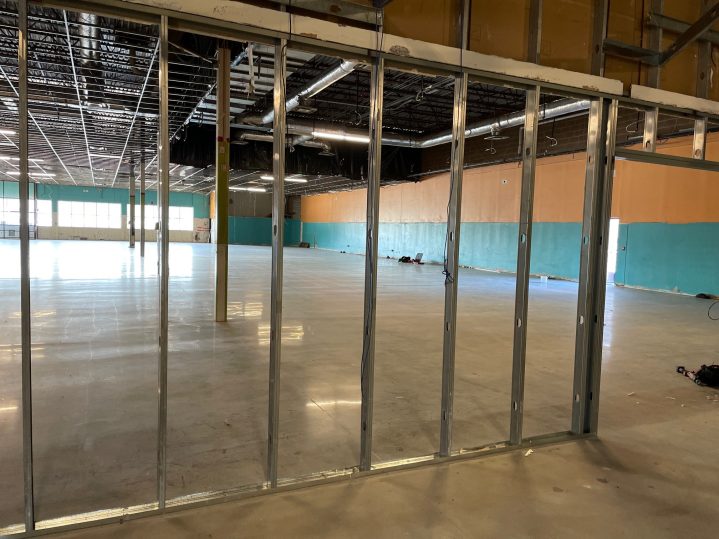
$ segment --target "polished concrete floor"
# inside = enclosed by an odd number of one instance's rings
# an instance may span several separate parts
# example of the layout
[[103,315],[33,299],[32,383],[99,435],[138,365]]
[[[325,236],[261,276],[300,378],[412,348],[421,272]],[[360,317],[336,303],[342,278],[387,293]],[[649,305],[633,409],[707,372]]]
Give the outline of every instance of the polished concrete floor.
[[[688,297],[610,287],[608,294],[600,442],[541,450],[525,459],[514,455],[478,462],[403,473],[394,485],[391,478],[371,479],[366,486],[345,485],[313,490],[243,503],[238,512],[256,508],[254,535],[272,532],[272,525],[259,516],[270,506],[333,512],[332,501],[375,504],[402,513],[386,530],[416,530],[408,535],[473,536],[472,529],[494,535],[479,513],[464,520],[451,496],[487,504],[489,493],[497,491],[507,511],[521,500],[522,484],[540,497],[511,524],[517,528],[538,511],[549,522],[552,509],[561,511],[579,529],[582,514],[594,517],[627,504],[630,493],[606,490],[611,482],[629,481],[640,496],[635,511],[656,512],[658,533],[719,506],[709,475],[717,477],[716,391],[699,388],[673,373],[676,364],[719,363],[719,326],[706,317],[707,302]],[[156,426],[157,261],[152,244],[144,261],[120,242],[32,242],[32,275],[35,483],[38,519],[149,502],[154,498]],[[213,248],[209,245],[171,245],[168,467],[168,490],[171,497],[259,482],[264,477],[268,379],[270,250],[259,246],[230,248],[230,320],[225,324],[213,323]],[[286,249],[280,447],[280,477],[293,477],[355,465],[358,457],[359,389],[364,258],[314,250]],[[381,259],[378,286],[374,459],[379,462],[435,452],[438,442],[442,333],[443,278],[439,266],[409,266]],[[465,269],[460,274],[456,378],[455,447],[472,447],[508,439],[514,277]],[[569,423],[577,289],[575,283],[533,280],[530,289],[525,416],[525,435],[567,430]],[[18,243],[0,241],[0,372],[0,527],[23,519],[20,443]],[[427,481],[441,491],[441,497],[416,500],[411,492]],[[332,530],[307,524],[288,529],[286,535],[318,535]],[[191,513],[172,522],[186,522],[188,537],[201,531]],[[598,508],[571,507],[599,490]],[[476,489],[450,479],[456,472],[470,476]],[[573,474],[581,469],[608,482]],[[457,529],[443,529],[451,513]],[[682,514],[672,520],[666,513],[673,507]],[[523,534],[530,537],[533,524],[527,520]],[[341,509],[349,526],[356,517]],[[421,513],[432,508],[441,512],[432,516]],[[625,508],[628,521],[637,517]]]

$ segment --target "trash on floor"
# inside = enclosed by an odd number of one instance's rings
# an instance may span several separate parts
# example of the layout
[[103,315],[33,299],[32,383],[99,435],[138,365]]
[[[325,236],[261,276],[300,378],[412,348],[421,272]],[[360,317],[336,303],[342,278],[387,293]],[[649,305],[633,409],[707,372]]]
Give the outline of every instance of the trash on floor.
[[535,452],[534,451],[533,449],[532,449],[528,449],[524,454],[525,458]]
[[688,370],[682,366],[678,366],[676,370],[679,373],[693,381],[698,385],[719,388],[719,365],[703,365],[697,370]]

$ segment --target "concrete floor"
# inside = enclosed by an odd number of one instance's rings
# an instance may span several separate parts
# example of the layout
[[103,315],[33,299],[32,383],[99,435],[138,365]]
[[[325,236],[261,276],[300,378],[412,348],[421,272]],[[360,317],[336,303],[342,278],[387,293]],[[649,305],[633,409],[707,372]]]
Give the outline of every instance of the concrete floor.
[[[615,535],[700,535],[719,507],[714,481],[719,474],[715,418],[719,396],[716,391],[700,388],[673,373],[676,364],[719,363],[719,326],[706,318],[707,303],[690,297],[609,287],[601,415],[601,441],[545,448],[530,456],[509,455],[290,493],[105,529],[109,536],[197,536],[202,531],[228,537],[241,524],[244,536],[362,535],[362,523],[377,533],[376,522],[348,509],[346,503],[385,512],[381,535],[448,536],[502,535],[523,536],[574,534],[590,525],[601,536],[610,514]],[[153,244],[144,263],[122,243],[40,241],[32,243],[33,364],[36,501],[39,519],[152,501],[154,495],[156,402],[157,282]],[[267,400],[270,250],[259,246],[230,248],[230,321],[220,325],[213,323],[213,246],[171,245],[168,488],[170,497],[258,482],[264,477]],[[355,465],[358,459],[359,389],[364,258],[314,250],[286,249],[279,475],[289,477]],[[379,274],[374,457],[377,462],[432,453],[438,446],[442,332],[443,277],[438,266],[407,266],[381,259]],[[514,276],[462,270],[458,311],[455,447],[472,447],[508,438]],[[568,429],[570,415],[576,283],[531,281],[525,416],[526,436]],[[0,241],[0,378],[0,526],[22,521],[20,444],[18,243]],[[272,523],[277,510],[288,517]]]

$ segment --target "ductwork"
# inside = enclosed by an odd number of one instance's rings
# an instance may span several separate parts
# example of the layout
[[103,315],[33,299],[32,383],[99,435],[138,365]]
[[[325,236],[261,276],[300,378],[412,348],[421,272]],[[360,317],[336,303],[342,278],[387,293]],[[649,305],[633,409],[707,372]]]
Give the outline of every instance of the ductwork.
[[84,13],[80,13],[78,20],[80,27],[80,42],[81,48],[80,55],[82,64],[85,64],[99,60],[99,30],[97,16],[93,14]]
[[[330,148],[328,144],[317,140],[313,140],[313,136],[301,135],[292,135],[287,140],[287,146],[297,146],[297,145],[321,149],[325,151],[330,151]],[[232,140],[236,142],[252,141],[273,142],[274,138],[272,134],[252,133],[244,133]]]
[[[317,133],[322,133],[326,138],[339,140],[343,137],[353,137],[359,140],[368,138],[367,130],[340,128],[334,125],[324,126],[320,124],[289,120],[287,128],[288,132],[293,134],[318,137]],[[525,111],[517,112],[502,116],[496,119],[486,120],[467,126],[465,133],[465,138],[471,138],[487,134],[497,133],[502,130],[524,125],[525,117]],[[448,143],[452,140],[451,129],[417,139],[399,134],[383,133],[382,144],[390,146],[394,146],[423,149]],[[539,116],[539,121],[585,112],[589,109],[590,102],[586,100],[560,99],[541,108]]]
[[[339,140],[354,138],[356,142],[368,140],[368,132],[362,129],[338,127],[334,124],[324,124],[313,122],[306,122],[295,120],[288,120],[287,133],[303,137],[303,141],[315,140],[323,138]],[[494,119],[486,120],[467,126],[465,133],[466,139],[500,132],[504,129],[523,126],[525,121],[525,111],[518,111]],[[446,130],[441,132],[418,138],[384,132],[382,140],[383,145],[422,149],[450,143],[452,139],[452,130]],[[586,112],[590,106],[590,100],[560,99],[540,108],[539,121],[556,118],[569,116]],[[272,135],[255,135],[246,134],[242,137],[268,137],[254,140],[272,140]],[[309,145],[301,141],[300,144]]]
[[[308,85],[290,97],[286,101],[286,112],[290,112],[299,106],[302,100],[312,97],[353,72],[359,62],[354,61],[344,60],[336,67],[317,78]],[[274,119],[274,109],[271,109],[264,113],[257,123],[264,125],[272,123]]]

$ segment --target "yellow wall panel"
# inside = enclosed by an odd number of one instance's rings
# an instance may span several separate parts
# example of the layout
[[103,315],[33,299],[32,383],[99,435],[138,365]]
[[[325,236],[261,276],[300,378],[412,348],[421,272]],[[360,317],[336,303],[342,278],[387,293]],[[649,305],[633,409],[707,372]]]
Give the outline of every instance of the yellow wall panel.
[[473,0],[471,7],[469,42],[469,49],[477,52],[522,60],[526,60],[528,45],[529,0],[506,0],[499,2],[495,0]]
[[580,72],[587,73],[591,72],[592,3],[587,0],[544,0],[543,5],[542,36],[540,64]]
[[387,33],[404,37],[451,46],[456,46],[457,26],[460,0],[394,0],[385,7],[384,14],[384,29]]

